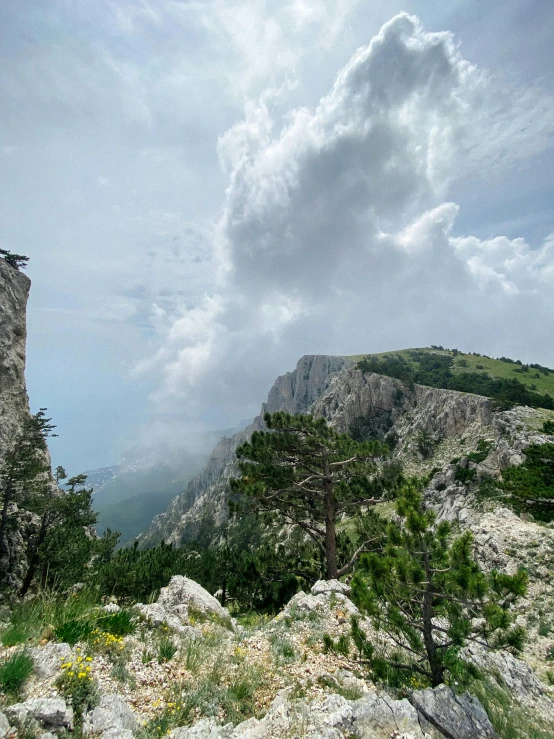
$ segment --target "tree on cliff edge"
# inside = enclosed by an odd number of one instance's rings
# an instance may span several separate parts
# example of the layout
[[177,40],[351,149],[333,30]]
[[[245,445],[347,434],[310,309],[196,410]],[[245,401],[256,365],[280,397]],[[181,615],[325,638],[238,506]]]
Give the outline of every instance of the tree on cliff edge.
[[[10,529],[17,526],[15,511],[19,506],[27,504],[38,488],[42,488],[48,481],[49,466],[46,451],[46,439],[54,427],[45,416],[45,409],[40,409],[36,414],[25,419],[21,431],[17,436],[0,469],[0,558],[9,563],[9,545],[8,541]],[[3,581],[8,574],[7,569],[2,576]]]
[[0,249],[0,255],[3,259],[6,262],[13,268],[18,271],[26,267],[30,257],[13,253],[8,250]]
[[357,557],[370,542],[363,542],[348,561],[339,565],[337,551],[337,538],[336,525],[342,514],[352,515],[382,500],[385,494],[398,484],[399,472],[390,474],[391,468],[381,466],[377,463],[389,455],[388,447],[376,441],[359,442],[330,428],[324,419],[316,419],[308,415],[295,416],[281,412],[272,414],[266,413],[264,419],[269,431],[255,431],[250,440],[236,450],[241,476],[231,481],[231,490],[236,496],[230,507],[239,510],[241,501],[251,504],[253,510],[261,513],[276,514],[281,521],[301,528],[313,539],[325,557],[328,579],[334,579],[349,571]]

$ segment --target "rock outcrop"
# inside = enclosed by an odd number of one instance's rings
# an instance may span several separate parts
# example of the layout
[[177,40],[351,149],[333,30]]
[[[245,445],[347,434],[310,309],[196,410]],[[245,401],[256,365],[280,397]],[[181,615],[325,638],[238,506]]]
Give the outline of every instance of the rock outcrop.
[[31,283],[27,276],[8,265],[4,260],[0,258],[0,463],[3,458],[29,409],[25,380],[26,336],[26,306]]
[[155,626],[165,625],[182,634],[189,632],[194,636],[194,629],[189,625],[190,621],[205,618],[219,623],[228,627],[232,627],[232,622],[228,611],[222,607],[218,600],[204,589],[201,585],[186,577],[177,575],[172,577],[168,586],[162,588],[156,603],[148,604],[138,604],[137,607],[146,620]]
[[[13,445],[17,434],[20,430],[24,419],[29,413],[29,406],[25,380],[26,337],[26,307],[30,286],[29,278],[0,259],[0,465]],[[0,545],[0,579],[5,587],[17,588],[21,583],[24,567],[23,561],[26,535],[34,529],[33,516],[22,513],[20,517],[20,526],[9,529]],[[7,513],[12,516],[19,512],[13,505]]]

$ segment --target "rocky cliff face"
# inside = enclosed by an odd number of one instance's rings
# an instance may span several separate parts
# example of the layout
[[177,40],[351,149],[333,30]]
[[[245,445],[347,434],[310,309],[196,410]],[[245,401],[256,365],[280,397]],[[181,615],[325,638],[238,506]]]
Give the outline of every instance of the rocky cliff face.
[[300,359],[295,370],[277,378],[260,413],[246,429],[230,437],[223,437],[216,446],[202,472],[189,483],[183,494],[173,500],[165,513],[156,517],[149,530],[139,537],[140,546],[151,546],[162,540],[176,544],[195,538],[206,523],[218,525],[224,521],[227,515],[226,496],[228,481],[236,472],[235,450],[254,430],[263,428],[263,415],[265,411],[273,413],[279,410],[295,414],[308,412],[317,398],[325,392],[332,377],[346,365],[346,361],[340,357],[316,355],[307,355]]
[[[29,278],[0,259],[0,464],[11,447],[25,417],[29,412],[29,407],[25,379],[26,333],[26,307],[30,286]],[[0,571],[5,582],[15,588],[20,585],[24,569],[25,538],[33,531],[34,522],[33,515],[20,511],[19,520],[20,525],[9,530],[6,540],[0,550]],[[14,516],[17,509],[13,508],[9,513]]]
[[27,276],[9,266],[4,260],[0,259],[0,461],[2,460],[22,420],[29,411],[25,380],[26,330],[26,306],[31,283]]

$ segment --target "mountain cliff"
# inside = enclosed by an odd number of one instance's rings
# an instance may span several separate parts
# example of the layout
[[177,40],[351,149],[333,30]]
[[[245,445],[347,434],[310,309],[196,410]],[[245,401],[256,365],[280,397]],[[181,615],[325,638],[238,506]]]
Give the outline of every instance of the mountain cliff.
[[299,360],[295,369],[278,378],[269,392],[267,401],[262,407],[261,412],[247,428],[229,437],[223,437],[216,446],[202,472],[190,481],[183,494],[175,498],[170,504],[166,512],[155,517],[149,530],[139,537],[140,547],[151,546],[163,540],[169,543],[179,544],[197,537],[203,529],[222,523],[227,516],[226,495],[229,480],[236,472],[235,450],[254,430],[264,428],[263,415],[266,411],[271,413],[280,410],[295,414],[308,412],[314,403],[326,390],[332,377],[346,365],[346,360],[341,357],[318,355],[306,355]]
[[[30,413],[25,378],[26,342],[26,308],[31,282],[27,276],[0,259],[0,464],[4,461],[6,454],[10,451],[26,417]],[[7,527],[5,538],[0,544],[0,572],[3,583],[13,588],[18,588],[21,584],[25,569],[25,558],[26,540],[33,535],[37,524],[36,517],[25,511],[18,511],[17,505],[13,502],[7,510],[7,515],[13,518],[18,512],[19,525]]]
[[3,459],[15,434],[20,427],[23,419],[29,412],[29,406],[25,380],[26,336],[26,308],[31,282],[26,275],[8,265],[4,260],[0,258],[0,461]]
[[[531,409],[508,412],[495,412],[493,401],[482,396],[420,385],[408,386],[397,379],[357,369],[350,359],[323,355],[301,357],[295,370],[277,378],[259,415],[249,427],[231,437],[224,437],[215,448],[204,470],[190,482],[183,494],[173,500],[165,513],[155,517],[151,527],[139,539],[141,546],[150,546],[162,540],[177,544],[196,538],[211,525],[223,522],[227,516],[226,497],[228,481],[236,472],[235,450],[254,430],[263,428],[263,412],[311,413],[326,419],[339,431],[353,433],[361,438],[380,438],[389,441],[395,457],[402,462],[408,473],[427,474],[431,469],[444,466],[454,457],[460,458],[474,451],[480,440],[495,440],[482,469],[489,474],[497,474],[508,465],[521,462],[521,450],[531,443],[543,443],[548,437],[533,430],[550,411]],[[527,414],[522,432],[521,414]]]

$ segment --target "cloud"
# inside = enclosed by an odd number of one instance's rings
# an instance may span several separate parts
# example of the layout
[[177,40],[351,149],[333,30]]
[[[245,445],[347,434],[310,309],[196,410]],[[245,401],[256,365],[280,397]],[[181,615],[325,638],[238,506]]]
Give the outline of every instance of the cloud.
[[[545,361],[550,350],[549,329],[554,303],[554,234],[535,249],[523,240],[453,235],[459,207],[446,199],[453,181],[483,182],[492,170],[502,173],[537,156],[549,146],[554,128],[554,101],[536,89],[509,90],[463,58],[450,33],[427,33],[416,18],[402,13],[383,26],[368,46],[360,48],[337,76],[331,91],[313,109],[294,109],[283,118],[273,112],[271,89],[246,107],[245,118],[219,138],[219,158],[228,177],[226,199],[214,238],[213,261],[218,271],[211,296],[176,320],[165,335],[160,350],[141,367],[161,372],[162,380],[155,402],[193,399],[197,409],[216,403],[231,410],[258,403],[278,371],[289,369],[302,353],[357,353],[436,343],[457,345],[464,349],[513,354]],[[531,314],[535,331],[530,335],[527,325]]]

